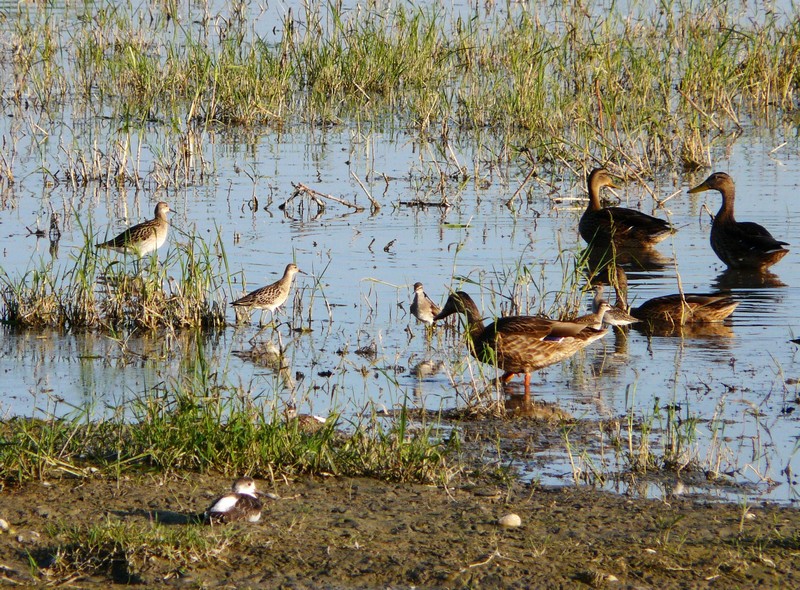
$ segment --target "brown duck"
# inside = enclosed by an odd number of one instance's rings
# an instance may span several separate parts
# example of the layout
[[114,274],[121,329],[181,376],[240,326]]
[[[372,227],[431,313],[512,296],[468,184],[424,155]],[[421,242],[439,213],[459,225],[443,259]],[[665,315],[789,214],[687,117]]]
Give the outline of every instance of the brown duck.
[[764,270],[780,261],[789,251],[784,247],[788,243],[776,240],[763,226],[753,222],[737,222],[734,215],[735,187],[732,178],[724,172],[716,172],[709,176],[704,182],[688,191],[692,194],[710,190],[718,190],[722,196],[722,205],[713,221],[710,238],[712,248],[721,261],[725,263],[729,268],[736,269]]
[[[682,325],[690,323],[705,323],[720,322],[733,313],[739,302],[734,300],[731,296],[723,294],[676,293],[650,299],[637,307],[630,308],[628,312],[635,319],[652,323],[662,323]],[[623,270],[617,266],[616,271],[617,284],[615,285],[617,297],[616,305],[611,312],[606,313],[606,323],[613,323],[608,319],[614,317],[614,309],[627,310],[627,278]],[[595,298],[593,302],[593,309],[597,309],[601,303],[605,302],[602,298],[602,286],[598,285]]]
[[606,335],[607,331],[593,326],[602,323],[602,314],[584,323],[580,323],[530,316],[514,316],[502,317],[484,326],[479,309],[469,295],[463,292],[456,292],[449,296],[442,310],[434,319],[443,319],[456,312],[466,316],[468,345],[471,355],[481,362],[496,366],[504,371],[503,382],[507,382],[516,374],[524,373],[525,395],[530,394],[530,373],[565,359],[569,357],[592,342]]
[[590,245],[604,247],[613,243],[618,248],[638,248],[649,247],[665,239],[674,231],[668,222],[633,209],[618,207],[602,207],[600,201],[600,192],[603,187],[617,188],[607,170],[597,167],[588,176],[589,203],[579,222],[579,231],[583,239]]

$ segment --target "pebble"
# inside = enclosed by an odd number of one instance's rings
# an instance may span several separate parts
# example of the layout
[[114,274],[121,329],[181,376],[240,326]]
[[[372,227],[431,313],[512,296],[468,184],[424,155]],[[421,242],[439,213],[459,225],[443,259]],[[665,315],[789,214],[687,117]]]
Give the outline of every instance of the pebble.
[[509,514],[505,515],[498,519],[498,524],[503,527],[508,528],[516,528],[521,526],[522,522],[520,516],[514,513]]
[[0,531],[5,532],[9,531],[10,527],[10,524],[4,519],[0,518]]

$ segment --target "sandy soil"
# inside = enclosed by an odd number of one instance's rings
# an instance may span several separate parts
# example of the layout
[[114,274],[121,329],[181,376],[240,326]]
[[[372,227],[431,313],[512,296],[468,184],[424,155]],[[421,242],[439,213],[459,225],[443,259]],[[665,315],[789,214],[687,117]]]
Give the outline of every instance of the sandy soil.
[[[0,495],[0,517],[12,527],[0,534],[0,581],[9,584],[65,583],[73,587],[92,587],[117,582],[194,587],[368,588],[563,587],[665,588],[800,587],[800,511],[788,508],[705,503],[682,497],[667,502],[629,498],[580,488],[543,489],[530,486],[465,485],[450,489],[349,478],[305,478],[273,485],[260,481],[260,487],[281,497],[268,502],[261,523],[230,525],[238,534],[213,557],[190,563],[156,557],[106,565],[93,572],[52,565],[62,539],[51,537],[57,527],[72,523],[100,523],[118,519],[150,527],[155,518],[168,527],[183,527],[231,482],[223,477],[192,475],[183,479],[142,476],[122,479],[62,480],[4,489]],[[509,513],[520,515],[522,527],[502,528],[497,519]],[[41,566],[30,566],[29,555]]]

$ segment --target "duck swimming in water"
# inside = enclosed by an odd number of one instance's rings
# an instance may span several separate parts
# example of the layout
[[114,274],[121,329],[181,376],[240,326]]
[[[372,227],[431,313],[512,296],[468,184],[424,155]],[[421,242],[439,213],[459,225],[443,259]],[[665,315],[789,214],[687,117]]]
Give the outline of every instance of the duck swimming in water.
[[780,261],[789,251],[785,247],[788,243],[777,240],[762,226],[753,222],[737,222],[734,215],[735,186],[731,177],[725,172],[715,172],[699,185],[689,190],[689,195],[710,190],[717,190],[722,196],[722,204],[712,224],[710,239],[712,248],[720,260],[733,269],[764,270]]
[[589,203],[579,222],[579,231],[581,236],[592,247],[607,247],[612,244],[619,248],[648,248],[666,239],[674,230],[668,222],[633,209],[620,207],[601,207],[600,192],[603,187],[616,188],[610,173],[603,168],[595,168],[588,176]]

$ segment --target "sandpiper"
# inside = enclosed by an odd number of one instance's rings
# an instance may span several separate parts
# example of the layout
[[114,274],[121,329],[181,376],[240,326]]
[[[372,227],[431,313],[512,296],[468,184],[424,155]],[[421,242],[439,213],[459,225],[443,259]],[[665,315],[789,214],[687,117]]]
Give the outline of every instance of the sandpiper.
[[232,486],[232,491],[225,494],[214,501],[204,513],[204,521],[209,524],[220,524],[245,520],[251,522],[257,522],[261,517],[262,503],[258,496],[255,481],[248,476],[237,479]]
[[293,278],[298,272],[302,272],[295,264],[291,263],[286,266],[283,277],[273,284],[263,287],[251,292],[231,303],[234,307],[238,307],[252,309],[262,309],[259,325],[262,326],[264,311],[269,311],[272,313],[287,300],[290,290]]
[[434,317],[440,312],[440,308],[430,299],[424,291],[422,282],[416,282],[414,285],[414,296],[410,308],[412,315],[427,326],[432,326],[434,321]]
[[141,258],[150,253],[155,251],[163,245],[167,237],[169,225],[167,218],[170,208],[163,200],[156,205],[154,219],[142,223],[131,227],[124,231],[114,238],[105,242],[96,244],[96,247],[111,249],[126,254],[133,254]]
[[295,402],[289,402],[284,410],[285,422],[288,425],[296,425],[297,430],[309,434],[320,431],[326,424],[328,420],[324,417],[310,414],[298,414]]
[[[606,324],[618,327],[626,326],[641,320],[633,317],[618,305],[612,306],[605,313],[603,320]],[[603,285],[599,284],[595,286],[595,295],[592,304],[592,309],[595,313],[599,311],[602,304],[606,302],[603,296]]]

